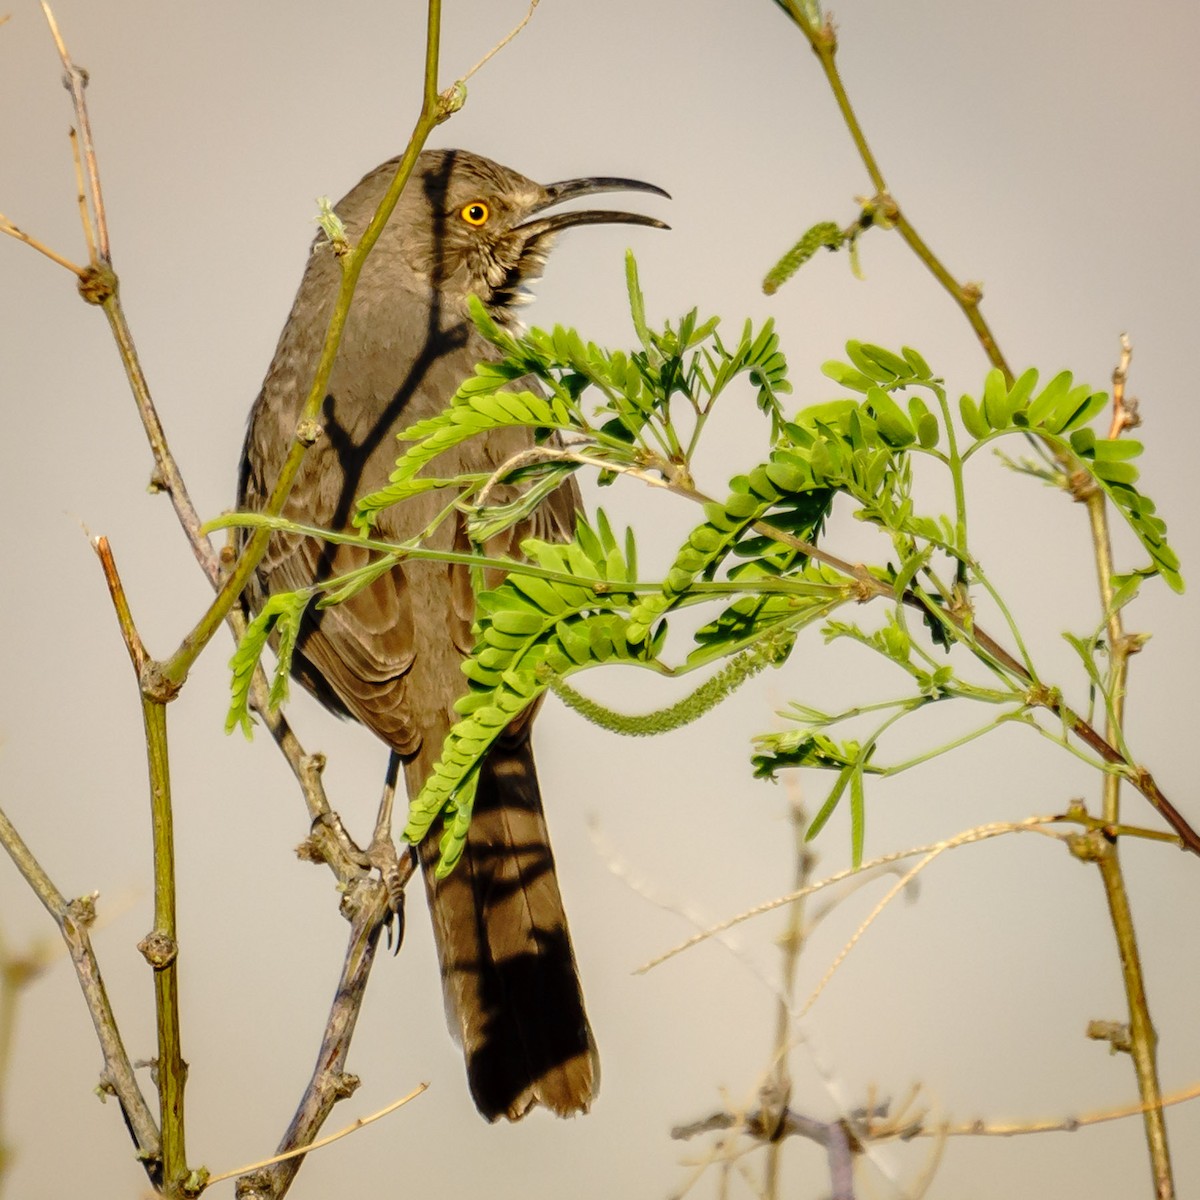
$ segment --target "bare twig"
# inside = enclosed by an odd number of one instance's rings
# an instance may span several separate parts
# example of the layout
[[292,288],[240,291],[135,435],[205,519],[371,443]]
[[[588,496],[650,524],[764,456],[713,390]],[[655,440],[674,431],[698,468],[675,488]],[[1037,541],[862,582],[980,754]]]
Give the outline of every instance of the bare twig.
[[506,46],[522,31],[532,18],[540,0],[530,0],[530,6],[525,15],[512,30],[485,54],[481,59],[456,81],[454,88],[461,88],[473,76],[493,57]]
[[162,1178],[161,1145],[158,1128],[135,1077],[133,1067],[124,1047],[88,932],[94,916],[94,897],[66,901],[4,813],[0,809],[0,841],[22,875],[55,922],[66,945],[99,1041],[104,1063],[100,1087],[116,1098],[142,1161],[153,1183]]
[[89,263],[94,267],[97,262],[97,243],[94,225],[88,205],[84,166],[77,131],[72,127],[69,132],[76,183],[76,199],[88,254]]
[[[847,868],[803,888],[763,903],[696,934],[636,968],[635,974],[642,974],[661,965],[681,953],[744,922],[808,896],[860,873],[922,854],[928,861],[947,850],[1012,833],[1033,832],[1065,841],[1063,836],[1049,832],[1044,826],[1067,819],[1061,816],[1036,816],[1020,822],[988,824],[965,831],[948,840],[894,852],[874,859],[857,868]],[[909,872],[901,882],[906,882],[914,872]]]
[[92,539],[92,545],[100,560],[112,601],[135,674],[140,678],[147,661],[148,656],[135,624],[108,539],[102,535]]
[[[1009,1137],[1048,1133],[1074,1132],[1082,1128],[1145,1114],[1148,1110],[1146,1103],[1137,1103],[1065,1118],[1015,1122],[987,1122],[979,1120],[957,1124],[945,1124],[937,1135],[951,1137]],[[1200,1099],[1200,1085],[1193,1086],[1161,1097],[1159,1104],[1165,1108]],[[910,1136],[927,1137],[936,1135],[934,1130],[921,1129]]]
[[1121,354],[1112,375],[1112,417],[1109,434],[1109,439],[1116,439],[1125,431],[1135,428],[1141,424],[1138,400],[1132,397],[1126,397],[1126,385],[1128,372],[1132,356],[1132,346],[1128,336],[1123,332],[1120,336]]
[[251,1173],[287,1160],[319,1150],[358,1131],[403,1107],[428,1089],[428,1083],[421,1083],[409,1093],[371,1114],[359,1118],[336,1132],[311,1143],[255,1163],[250,1164],[213,1176],[208,1176],[205,1181],[206,1188],[223,1181]]
[[79,266],[50,248],[40,241],[22,230],[4,215],[0,213],[0,232],[24,243],[82,279],[86,274],[86,269]]
[[77,114],[79,134],[90,194],[92,213],[96,234],[94,265],[111,263],[107,223],[100,184],[98,167],[84,93],[88,82],[88,73],[73,62],[68,52],[49,4],[42,0],[42,8],[64,68],[64,85],[70,93]]

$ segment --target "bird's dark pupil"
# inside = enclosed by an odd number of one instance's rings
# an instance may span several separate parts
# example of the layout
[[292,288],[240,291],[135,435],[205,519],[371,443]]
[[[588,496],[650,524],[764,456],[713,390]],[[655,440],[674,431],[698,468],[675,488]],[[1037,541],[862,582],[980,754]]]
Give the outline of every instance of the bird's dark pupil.
[[475,221],[479,221],[483,219],[484,211],[481,205],[472,205],[469,211],[470,218]]

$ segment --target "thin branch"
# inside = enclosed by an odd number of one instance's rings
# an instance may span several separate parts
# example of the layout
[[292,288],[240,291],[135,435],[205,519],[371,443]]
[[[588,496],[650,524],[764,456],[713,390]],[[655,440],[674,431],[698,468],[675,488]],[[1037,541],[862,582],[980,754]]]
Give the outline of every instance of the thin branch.
[[251,1173],[298,1156],[302,1156],[321,1149],[356,1132],[396,1111],[426,1091],[430,1085],[423,1082],[407,1094],[373,1113],[359,1118],[336,1132],[311,1143],[255,1163],[250,1164],[213,1176],[208,1176],[205,1181],[206,1190],[217,1183]]
[[[983,295],[976,284],[959,284],[909,223],[886,188],[886,182],[846,94],[836,62],[837,35],[830,19],[817,26],[797,0],[779,0],[780,5],[803,33],[820,62],[844,120],[877,193],[868,204],[883,224],[894,226],[963,311],[990,362],[1001,370],[1010,386],[1014,377],[978,306]],[[1161,791],[1149,772],[1137,764],[1125,762],[1119,751],[1054,695],[1037,695],[1032,701],[1051,710],[1067,722],[1077,735],[1108,762],[1129,768],[1131,781],[1179,835],[1187,849],[1200,855],[1200,837]],[[1031,682],[1028,672],[1006,652],[997,660]],[[991,654],[1001,648],[976,627],[976,641]],[[1055,448],[1055,457],[1068,475],[1072,474],[1069,457]],[[965,628],[963,621],[948,612],[942,615],[961,630]],[[916,598],[906,595],[903,602],[922,607]],[[1123,374],[1120,383],[1123,395]]]
[[[370,971],[374,962],[380,934],[393,916],[388,888],[378,879],[363,879],[348,893],[343,903],[350,913],[351,927],[348,948],[312,1076],[279,1147],[279,1159],[239,1179],[238,1200],[279,1200],[288,1190],[303,1161],[303,1154],[314,1142],[316,1135],[337,1101],[349,1097],[358,1087],[359,1079],[344,1070]],[[406,870],[411,874],[413,864],[409,860]]]
[[1112,375],[1112,416],[1109,435],[1110,440],[1120,437],[1123,432],[1135,428],[1141,424],[1138,400],[1126,396],[1126,385],[1128,372],[1132,356],[1132,346],[1128,336],[1124,332],[1120,336],[1121,354]]
[[927,856],[964,845],[977,843],[1010,833],[1035,832],[1052,837],[1061,837],[1047,831],[1044,826],[1064,820],[1063,816],[1037,816],[1018,822],[996,823],[973,828],[944,841],[893,852],[870,861],[857,868],[847,868],[803,888],[755,906],[694,935],[636,968],[634,974],[643,974],[700,943],[725,932],[737,925],[808,896],[860,873],[918,855]]
[[95,254],[92,265],[107,265],[111,263],[107,224],[100,183],[98,166],[84,93],[88,82],[88,73],[72,61],[47,0],[41,0],[42,8],[64,68],[64,85],[71,94],[77,115],[79,134],[90,194],[92,211],[96,234]]
[[173,814],[168,749],[166,704],[143,694],[142,705],[149,773],[154,875],[154,926],[137,946],[153,972],[157,1037],[156,1071],[160,1103],[160,1127],[162,1135],[164,1185],[172,1196],[187,1177],[184,1105],[187,1065],[183,1058],[178,967],[178,944]]
[[172,696],[155,695],[153,663],[149,662],[132,616],[108,540],[99,536],[92,543],[101,562],[123,637],[128,648],[141,699],[149,775],[154,877],[154,927],[137,946],[153,972],[157,1037],[156,1078],[159,1092],[162,1157],[162,1183],[168,1195],[178,1195],[187,1176],[184,1101],[187,1067],[183,1059],[179,996],[175,853],[167,729],[166,703]]
[[67,901],[56,887],[5,814],[0,809],[0,841],[17,868],[57,925],[69,953],[99,1041],[104,1063],[101,1079],[102,1090],[116,1098],[142,1161],[153,1183],[162,1179],[161,1146],[158,1128],[135,1077],[133,1066],[124,1047],[88,932],[95,915],[95,897]]
[[92,545],[100,560],[112,601],[135,674],[141,678],[148,656],[135,624],[108,539],[102,535],[92,539]]
[[89,263],[95,266],[97,259],[97,244],[94,225],[88,205],[85,178],[85,173],[77,131],[72,127],[69,133],[76,184],[76,199],[88,254]]
[[[1060,1119],[1046,1119],[1023,1122],[986,1122],[979,1120],[954,1125],[946,1124],[940,1128],[940,1135],[950,1137],[1009,1137],[1048,1133],[1074,1132],[1082,1128],[1141,1115],[1148,1111],[1145,1103],[1135,1103],[1106,1110]],[[1193,1086],[1160,1098],[1160,1105],[1165,1108],[1200,1099],[1200,1085]],[[914,1137],[933,1137],[934,1131],[922,1129],[910,1135]]]
[[920,260],[949,294],[967,319],[990,362],[1002,371],[1011,386],[1013,376],[980,309],[982,292],[977,284],[960,284],[920,236],[888,190],[885,179],[847,95],[836,61],[838,45],[836,31],[828,17],[820,27],[813,23],[795,0],[780,0],[781,5],[805,36],[818,59],[876,194],[864,205],[872,223],[895,228]]
[[0,212],[0,232],[24,243],[82,279],[87,273],[85,268],[79,266],[50,248],[39,240],[23,231]]
[[530,6],[525,15],[512,30],[485,54],[481,59],[456,81],[454,88],[461,88],[472,77],[493,57],[506,46],[522,31],[532,18],[540,0],[530,0]]
[[[1157,1065],[1157,1035],[1150,1012],[1132,912],[1121,868],[1118,841],[1096,839],[1098,866],[1117,943],[1129,1014],[1130,1051],[1143,1103],[1145,1130],[1157,1200],[1167,1200],[1176,1195]],[[1124,720],[1129,657],[1140,645],[1138,639],[1125,635],[1121,611],[1114,606],[1113,559],[1105,493],[1092,487],[1085,500],[1090,521],[1102,611],[1108,614],[1107,631],[1110,669],[1107,682],[1108,704],[1105,737],[1110,744],[1119,744]],[[1122,334],[1120,358],[1114,372],[1112,437],[1131,426],[1124,398],[1126,378],[1133,351],[1128,338]],[[1103,781],[1103,819],[1114,826],[1119,822],[1121,776],[1106,772]]]

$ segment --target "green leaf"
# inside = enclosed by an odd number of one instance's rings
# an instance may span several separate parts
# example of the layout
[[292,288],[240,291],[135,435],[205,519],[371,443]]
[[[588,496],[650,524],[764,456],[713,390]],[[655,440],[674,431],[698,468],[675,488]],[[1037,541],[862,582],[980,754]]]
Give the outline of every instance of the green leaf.
[[[431,486],[429,481],[414,478],[422,468],[442,453],[481,433],[504,427],[523,427],[537,429],[570,428],[570,419],[562,405],[531,391],[479,391],[464,384],[452,400],[450,407],[434,417],[419,422],[401,432],[398,437],[415,443],[399,459],[387,486],[359,499],[353,520],[358,529],[369,529],[379,511]],[[507,386],[508,380],[491,372],[491,364],[479,364],[474,380],[485,378],[497,389]],[[456,481],[435,481],[432,486],[443,486]]]
[[933,372],[926,361],[919,352],[910,347],[904,346],[902,350],[902,354],[911,371],[913,378],[922,381],[929,381],[933,379]]
[[1004,375],[998,368],[992,368],[986,377],[983,393],[982,410],[984,417],[991,428],[998,430],[1007,428],[1011,422],[1012,410],[1009,405],[1009,396]]
[[239,727],[248,739],[252,737],[253,721],[249,711],[249,694],[254,672],[272,633],[279,631],[277,666],[270,693],[270,703],[274,708],[286,698],[288,673],[303,614],[313,595],[311,588],[300,591],[274,594],[268,598],[260,611],[250,623],[229,663],[232,674],[231,701],[225,724],[226,734]]
[[888,394],[880,388],[874,386],[867,394],[866,403],[873,415],[880,434],[887,443],[894,448],[901,448],[911,444],[916,438],[916,430],[904,412]]
[[594,580],[627,581],[631,575],[606,517],[600,514],[594,527],[581,518],[572,543],[549,543],[527,538],[521,548],[537,565],[579,578],[577,583],[527,575],[514,568],[498,587],[477,595],[475,645],[463,668],[472,688],[455,706],[460,718],[448,732],[441,755],[410,808],[404,837],[414,844],[422,839],[442,811],[447,813],[438,870],[443,874],[451,869],[464,843],[478,767],[497,737],[546,690],[552,673],[561,674],[615,660],[640,663],[655,647],[630,647],[623,633],[631,596],[615,588],[596,589]]
[[969,395],[963,394],[960,398],[959,404],[961,417],[967,432],[977,439],[986,437],[991,431],[987,422]]
[[824,374],[842,386],[858,392],[865,393],[874,385],[875,381],[867,375],[840,361],[830,360],[823,364],[821,369]]
[[1047,419],[1064,401],[1071,387],[1073,377],[1070,372],[1065,371],[1057,374],[1029,404],[1027,414],[1031,426],[1038,427],[1046,423]]
[[902,360],[879,347],[851,340],[846,343],[847,355],[851,362],[863,375],[877,383],[889,384],[895,381],[899,375],[908,376],[908,365]]
[[1039,376],[1037,369],[1029,368],[1018,377],[1009,390],[1007,405],[1010,413],[1014,415],[1018,412],[1025,412],[1028,408],[1031,397]]
[[865,835],[865,799],[863,777],[863,759],[861,755],[856,761],[851,772],[850,783],[851,847],[852,866],[857,869],[862,863]]
[[836,808],[849,782],[853,767],[846,766],[839,772],[832,787],[821,808],[810,823],[805,833],[805,842],[813,841],[819,834]]

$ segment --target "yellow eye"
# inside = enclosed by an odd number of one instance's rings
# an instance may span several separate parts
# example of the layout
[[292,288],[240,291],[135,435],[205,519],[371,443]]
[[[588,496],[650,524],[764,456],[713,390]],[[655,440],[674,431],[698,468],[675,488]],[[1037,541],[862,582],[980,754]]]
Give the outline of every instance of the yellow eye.
[[486,223],[490,215],[488,206],[479,200],[465,205],[460,214],[464,221],[473,226],[479,227]]

